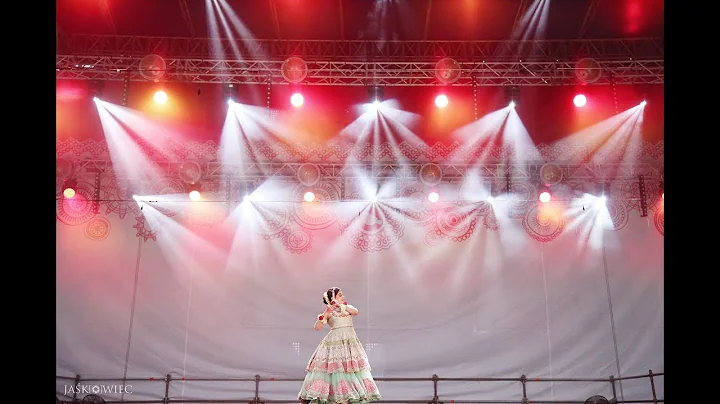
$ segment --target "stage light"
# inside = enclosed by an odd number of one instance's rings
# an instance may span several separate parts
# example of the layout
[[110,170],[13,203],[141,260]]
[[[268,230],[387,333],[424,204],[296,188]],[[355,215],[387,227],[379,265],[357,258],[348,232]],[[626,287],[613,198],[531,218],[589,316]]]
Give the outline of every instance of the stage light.
[[302,94],[298,93],[295,93],[291,96],[290,101],[292,105],[293,106],[297,108],[300,107],[304,104],[304,98]]
[[447,96],[443,94],[439,95],[435,98],[435,105],[439,108],[444,108],[448,105],[449,101]]
[[439,194],[435,192],[431,192],[428,196],[428,200],[432,203],[436,203],[439,199]]
[[647,102],[648,101],[644,100],[640,103],[641,104],[639,105],[644,107],[647,103]]
[[383,99],[384,92],[383,87],[377,86],[370,86],[371,87],[368,87],[369,103],[370,102],[374,104],[379,104]]
[[313,192],[309,191],[305,193],[303,198],[305,202],[313,202],[315,199],[315,195]]
[[510,101],[509,103],[509,107],[512,108],[516,107],[515,106],[515,102],[514,101]]
[[200,186],[197,184],[191,184],[188,190],[188,195],[191,201],[197,201],[201,199]]
[[587,102],[587,100],[586,96],[582,94],[579,94],[574,97],[573,102],[575,106],[580,108],[585,106]]
[[232,83],[224,83],[222,87],[223,99],[226,100],[231,106],[237,99],[238,88]]
[[661,197],[664,201],[664,181],[662,181],[659,186],[661,194]]
[[168,100],[168,95],[163,91],[162,90],[155,92],[155,93],[153,97],[154,101],[158,104],[165,104]]
[[63,188],[62,193],[65,198],[70,199],[74,198],[76,194],[76,186],[77,184],[75,180],[66,180],[63,186]]
[[584,404],[610,404],[609,400],[603,396],[597,395],[590,397],[586,400]]
[[492,196],[488,196],[486,199],[487,202],[491,204],[493,203],[494,199]]
[[546,203],[550,201],[551,200],[551,196],[549,192],[545,191],[539,194],[539,200],[544,203]]

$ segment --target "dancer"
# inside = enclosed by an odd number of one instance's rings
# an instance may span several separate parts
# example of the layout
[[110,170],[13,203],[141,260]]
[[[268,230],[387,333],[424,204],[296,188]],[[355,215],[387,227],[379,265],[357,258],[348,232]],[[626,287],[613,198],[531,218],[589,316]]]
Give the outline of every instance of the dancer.
[[326,323],[330,326],[330,331],[322,340],[310,359],[306,369],[307,373],[298,397],[304,403],[314,403],[325,404],[329,403],[344,404],[365,403],[380,399],[380,394],[371,374],[371,368],[365,351],[353,327],[352,317],[358,315],[358,310],[351,305],[347,304],[340,288],[335,287],[327,290],[323,295],[323,302],[326,306],[325,312],[319,315],[314,326],[316,331],[322,329]]

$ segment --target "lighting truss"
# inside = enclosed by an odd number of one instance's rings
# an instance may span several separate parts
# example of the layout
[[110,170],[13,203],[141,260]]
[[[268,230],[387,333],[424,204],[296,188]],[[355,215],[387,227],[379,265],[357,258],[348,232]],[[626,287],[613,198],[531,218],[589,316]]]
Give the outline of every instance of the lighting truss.
[[[576,182],[584,182],[636,180],[640,174],[647,180],[661,181],[664,167],[659,163],[639,162],[635,163],[572,164],[568,163],[555,163],[563,173],[563,181]],[[251,162],[239,164],[224,164],[216,162],[197,162],[200,166],[203,180],[218,181],[230,179],[239,181],[254,180],[262,180],[272,178],[296,181],[301,167],[308,163],[284,162]],[[420,169],[428,163],[411,163],[403,164],[391,162],[385,163],[318,163],[314,164],[319,170],[322,180],[335,180],[365,178],[381,179],[392,178],[406,180],[419,179]],[[443,181],[452,182],[461,180],[469,175],[487,181],[510,179],[514,181],[529,182],[537,178],[538,172],[544,163],[480,163],[472,165],[466,164],[442,163],[437,164],[441,170]],[[97,159],[84,159],[73,162],[76,171],[89,175],[111,175],[122,178],[128,178],[127,174],[114,170],[111,160]],[[181,162],[157,162],[153,163],[169,177],[177,178]]]
[[[213,41],[205,38],[179,38],[76,35],[58,37],[58,49],[56,57],[56,77],[64,79],[106,80],[124,80],[127,76],[134,81],[144,80],[138,69],[140,59],[149,54],[159,54],[165,58],[167,69],[163,80],[195,83],[286,84],[281,74],[282,63],[289,56],[301,56],[307,63],[308,73],[304,84],[360,86],[371,84],[387,86],[438,86],[434,64],[442,57],[452,57],[460,63],[460,76],[454,85],[519,86],[576,85],[575,61],[588,57],[599,61],[603,74],[595,84],[659,84],[664,82],[664,41],[656,38],[625,39],[534,41],[305,41],[296,40],[216,41],[222,52],[213,52]],[[238,47],[241,54],[236,57],[232,47]]]

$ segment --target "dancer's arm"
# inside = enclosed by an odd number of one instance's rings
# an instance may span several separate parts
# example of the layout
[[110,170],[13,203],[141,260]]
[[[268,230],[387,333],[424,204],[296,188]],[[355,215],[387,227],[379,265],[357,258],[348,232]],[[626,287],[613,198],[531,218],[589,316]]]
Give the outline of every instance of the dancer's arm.
[[351,305],[347,305],[346,307],[346,311],[352,316],[354,316],[358,315],[359,312],[358,309]]
[[351,305],[347,304],[347,302],[343,302],[339,304],[341,305],[339,306],[344,307],[345,310],[349,315],[354,316],[358,315],[358,309]]
[[315,331],[318,331],[323,328],[326,323],[327,323],[328,317],[332,311],[330,306],[328,306],[328,307],[324,313],[318,316],[318,318],[315,323],[314,326]]

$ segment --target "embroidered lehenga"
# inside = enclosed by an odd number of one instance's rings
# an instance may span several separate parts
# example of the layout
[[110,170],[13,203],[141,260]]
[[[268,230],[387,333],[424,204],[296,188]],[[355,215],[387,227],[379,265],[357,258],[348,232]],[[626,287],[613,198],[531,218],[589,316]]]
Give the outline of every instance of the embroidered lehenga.
[[364,403],[380,399],[380,394],[371,374],[371,368],[365,351],[355,332],[351,316],[336,310],[328,317],[329,332],[323,339],[313,354],[306,368],[307,373],[298,397],[303,401],[322,404],[347,402],[352,403]]

